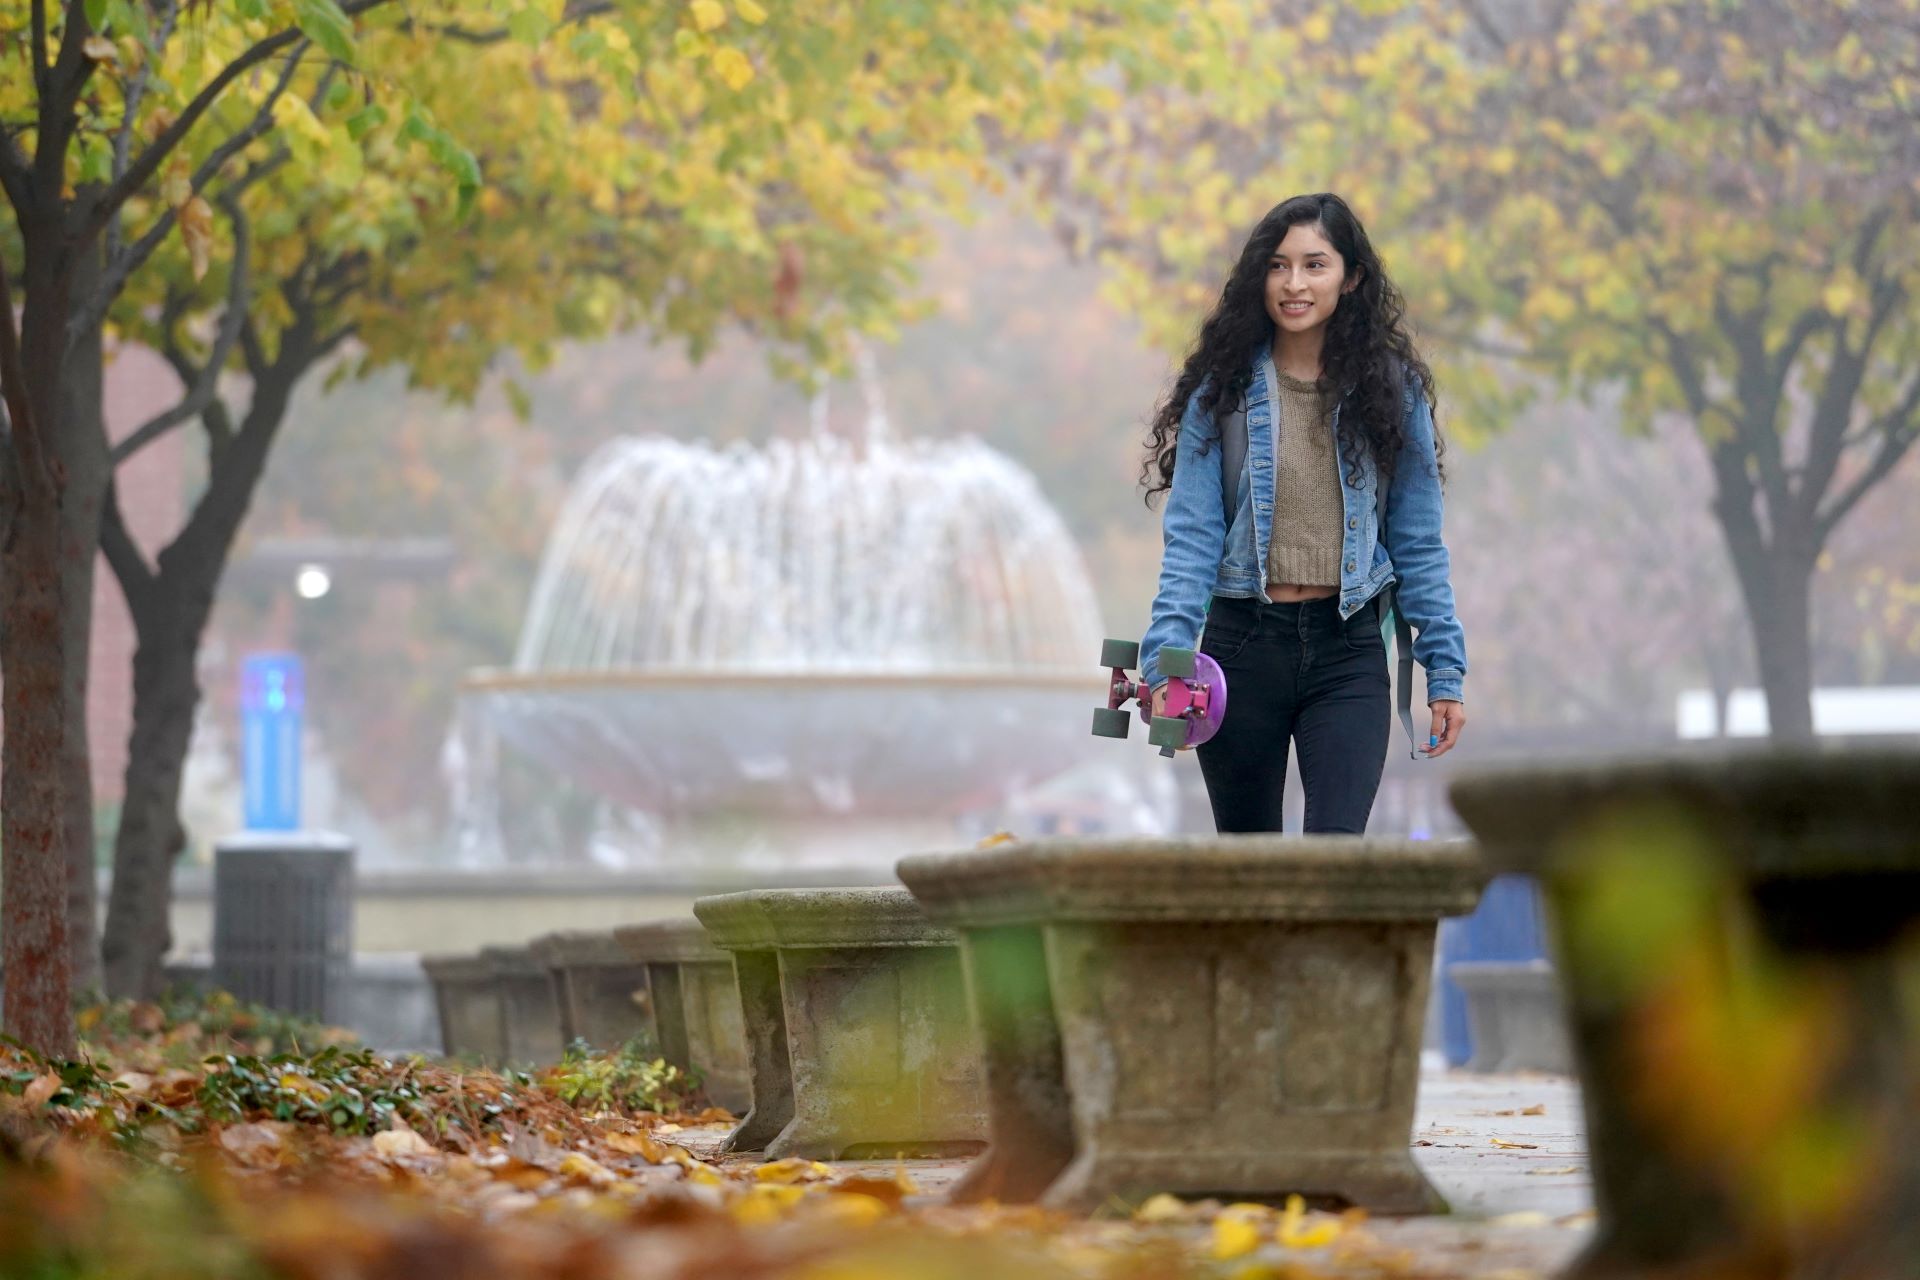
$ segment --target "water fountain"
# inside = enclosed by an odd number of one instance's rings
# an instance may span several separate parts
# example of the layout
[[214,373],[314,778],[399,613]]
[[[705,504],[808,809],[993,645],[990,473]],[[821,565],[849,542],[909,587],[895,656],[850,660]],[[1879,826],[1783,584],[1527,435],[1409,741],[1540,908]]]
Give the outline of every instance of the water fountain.
[[1088,710],[1098,702],[1100,619],[1084,562],[1067,530],[1029,472],[973,438],[936,442],[895,437],[868,376],[868,423],[857,437],[833,432],[821,397],[806,437],[722,448],[658,437],[624,438],[603,446],[583,468],[552,531],[511,669],[475,672],[465,697],[485,712],[476,720],[511,750],[645,818],[658,857],[748,867],[884,865],[911,849],[950,844],[973,823],[997,820],[1037,785],[1081,767],[1106,822],[1129,831],[1152,825],[1113,747],[1089,737]]

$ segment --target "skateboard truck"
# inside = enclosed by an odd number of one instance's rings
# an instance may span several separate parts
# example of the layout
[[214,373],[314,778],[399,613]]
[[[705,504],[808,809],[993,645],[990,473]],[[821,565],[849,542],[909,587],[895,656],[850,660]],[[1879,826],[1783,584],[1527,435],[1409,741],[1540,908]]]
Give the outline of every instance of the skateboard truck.
[[1151,710],[1152,690],[1130,678],[1128,672],[1139,663],[1139,646],[1137,642],[1109,639],[1103,641],[1101,665],[1111,670],[1107,706],[1094,709],[1093,735],[1123,739],[1129,736],[1131,717],[1124,708],[1127,701],[1138,701],[1140,715],[1149,725],[1148,739],[1166,757],[1172,757],[1178,748],[1203,744],[1216,733],[1226,713],[1227,689],[1223,672],[1212,657],[1186,648],[1167,646],[1159,649],[1159,668],[1168,678],[1166,703],[1162,714],[1156,717]]

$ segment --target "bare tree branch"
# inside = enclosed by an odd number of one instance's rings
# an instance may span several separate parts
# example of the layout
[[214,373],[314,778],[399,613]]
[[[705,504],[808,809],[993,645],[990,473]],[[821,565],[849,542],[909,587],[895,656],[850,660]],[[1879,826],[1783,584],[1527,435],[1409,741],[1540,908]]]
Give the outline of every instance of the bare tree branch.
[[1874,282],[1871,315],[1857,351],[1847,345],[1844,327],[1837,327],[1834,336],[1834,356],[1815,403],[1812,440],[1805,469],[1804,489],[1810,514],[1816,510],[1836,472],[1849,434],[1852,410],[1868,368],[1874,342],[1887,319],[1893,314],[1905,294],[1898,282],[1888,277]]
[[137,615],[144,613],[149,606],[155,586],[156,572],[142,554],[126,526],[117,494],[117,487],[110,472],[102,498],[100,542],[101,549],[120,584],[131,611]]
[[[110,261],[93,296],[84,307],[77,310],[72,324],[82,330],[101,323],[128,278],[150,258],[174,226],[177,214],[170,208],[165,210],[131,250]],[[278,81],[250,122],[227,139],[206,158],[193,175],[189,185],[197,194],[220,170],[231,157],[262,135],[273,126],[272,107],[285,92],[298,68],[309,42],[303,40],[289,56]]]
[[1466,0],[1465,7],[1475,26],[1492,45],[1496,51],[1503,53],[1507,50],[1509,42],[1506,35],[1493,20],[1491,16],[1479,0]]
[[47,96],[46,74],[47,70],[48,31],[45,0],[31,0],[31,40],[30,55],[32,59],[33,80],[37,101],[44,101]]
[[[411,18],[397,25],[400,31],[411,33],[419,29],[465,43],[487,45],[499,43],[511,37],[511,32],[505,28],[474,29],[452,24],[417,23]],[[567,7],[556,27],[563,27],[582,23],[593,17],[615,12],[615,5],[608,0],[583,0]]]
[[32,192],[32,169],[11,131],[0,133],[0,186],[16,210],[24,214],[29,205]]
[[[122,121],[114,140],[112,175],[116,178],[126,171],[131,142],[139,108],[151,79],[153,63],[159,50],[163,49],[171,38],[179,12],[179,0],[161,0],[158,29],[133,83],[128,87]],[[124,206],[112,211],[106,230],[106,261],[110,264],[116,260],[122,248]]]
[[1920,435],[1920,374],[1909,385],[1899,404],[1874,420],[1874,427],[1881,438],[1881,447],[1868,465],[1848,486],[1841,490],[1828,510],[1816,518],[1815,529],[1818,539],[1822,543],[1869,490],[1897,466]]
[[1764,342],[1765,299],[1744,313],[1735,311],[1722,288],[1713,289],[1712,307],[1722,330],[1734,350],[1738,367],[1736,394],[1741,412],[1728,415],[1758,466],[1775,524],[1790,508],[1793,496],[1784,457],[1779,424],[1782,388],[1768,377],[1773,363],[1767,359]]
[[[81,228],[82,240],[100,231],[107,215],[124,204],[131,195],[142,188],[230,84],[250,68],[305,38],[299,28],[289,28],[258,42],[225,66],[222,71],[206,84],[181,113],[108,189],[92,218]],[[390,0],[347,0],[339,6],[343,15],[350,18],[373,9]]]
[[249,225],[235,198],[226,195],[221,203],[233,225],[234,245],[227,301],[211,352],[187,386],[187,392],[178,403],[148,421],[112,448],[109,462],[116,467],[150,443],[182,423],[202,414],[213,398],[220,375],[230,358],[247,313],[247,299],[251,282]]

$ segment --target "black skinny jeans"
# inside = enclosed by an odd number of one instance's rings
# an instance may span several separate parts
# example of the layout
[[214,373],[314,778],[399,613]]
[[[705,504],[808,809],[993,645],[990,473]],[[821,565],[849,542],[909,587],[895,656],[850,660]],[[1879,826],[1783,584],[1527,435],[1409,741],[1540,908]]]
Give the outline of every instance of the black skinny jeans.
[[1289,743],[1297,743],[1305,800],[1304,832],[1363,834],[1380,782],[1390,734],[1390,683],[1377,596],[1344,621],[1339,618],[1337,596],[1295,603],[1214,596],[1199,647],[1221,664],[1228,687],[1228,712],[1215,736],[1196,750],[1219,833],[1280,832]]

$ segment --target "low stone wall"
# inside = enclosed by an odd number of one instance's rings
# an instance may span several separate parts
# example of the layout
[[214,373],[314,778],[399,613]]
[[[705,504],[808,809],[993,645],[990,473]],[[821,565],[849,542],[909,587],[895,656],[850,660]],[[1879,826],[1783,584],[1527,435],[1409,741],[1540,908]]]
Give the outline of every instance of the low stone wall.
[[507,1059],[507,1050],[500,997],[493,966],[478,955],[423,956],[421,966],[433,986],[445,1054],[497,1066]]
[[504,1063],[521,1068],[549,1065],[561,1059],[563,1049],[558,1008],[550,976],[545,967],[527,947],[485,947],[479,957],[490,968],[501,1009]]
[[615,928],[616,940],[636,962],[646,965],[656,1041],[665,1060],[700,1075],[707,1093],[716,1104],[736,1113],[746,1110],[751,1101],[746,1036],[731,956],[713,946],[700,922],[691,917]]
[[1572,1071],[1572,1055],[1566,1029],[1565,1015],[1553,969],[1546,961],[1462,962],[1447,966],[1447,973],[1465,994],[1473,1051],[1465,1068],[1479,1073],[1502,1073],[1528,1071],[1568,1074]]
[[1296,1192],[1337,1197],[1383,1213],[1435,1212],[1446,1208],[1408,1154],[1436,920],[1470,910],[1486,877],[1466,844],[1335,837],[1237,836],[1201,840],[1058,840],[904,859],[897,871],[933,920],[959,931],[973,1013],[985,1051],[992,1146],[954,1192],[958,1199],[1040,1200],[1050,1206],[1081,1210],[1161,1192],[1270,1197]]
[[546,934],[529,945],[536,959],[547,969],[553,986],[563,1043],[570,1045],[578,1038],[598,1050],[615,1051],[637,1037],[651,1041],[651,1007],[648,994],[646,966],[632,957],[610,931],[575,931]]
[[932,925],[908,891],[897,889],[763,890],[701,899],[694,908],[716,945],[733,952],[750,1053],[752,1109],[727,1141],[727,1150],[765,1150],[769,1158],[835,1159],[976,1150],[985,1142],[986,1124],[979,1048],[969,1023],[956,935]]

